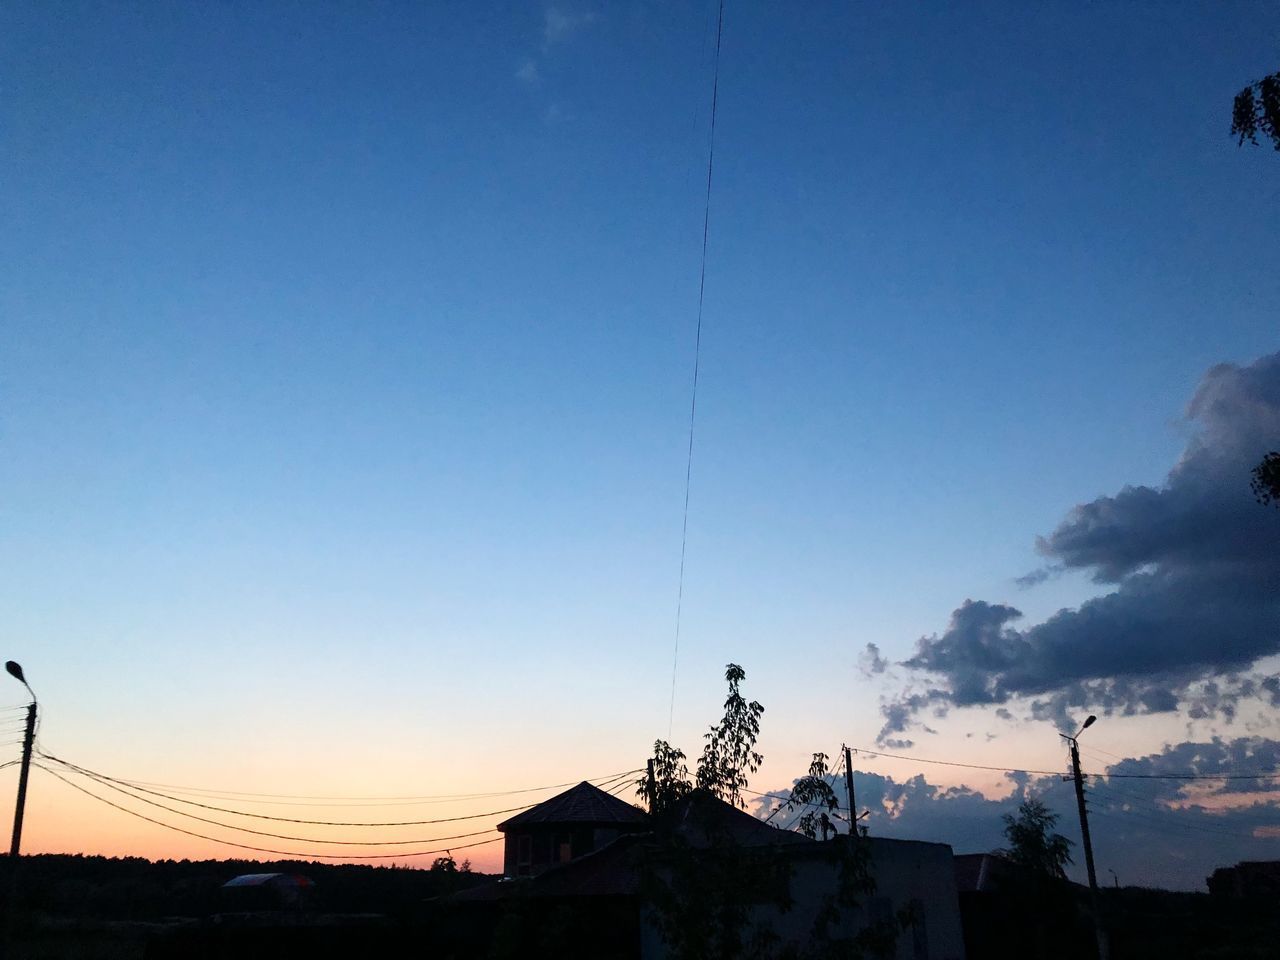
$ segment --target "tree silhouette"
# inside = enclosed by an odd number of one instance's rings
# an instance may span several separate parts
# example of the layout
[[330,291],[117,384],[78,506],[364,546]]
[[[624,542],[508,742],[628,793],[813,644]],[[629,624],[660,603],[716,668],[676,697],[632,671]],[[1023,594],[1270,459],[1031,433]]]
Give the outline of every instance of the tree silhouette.
[[725,702],[723,718],[704,735],[705,743],[703,753],[698,762],[696,777],[697,786],[738,807],[747,807],[742,792],[748,785],[747,774],[757,772],[764,758],[755,748],[760,728],[760,718],[764,709],[759,702],[745,700],[738,685],[747,676],[740,665],[729,663],[726,668],[725,678],[729,685],[729,694]]
[[[784,944],[760,907],[784,913],[793,907],[790,890],[792,867],[773,845],[748,845],[738,842],[712,807],[695,802],[679,812],[680,822],[704,833],[705,842],[692,842],[671,828],[675,818],[663,816],[694,790],[684,752],[662,740],[655,741],[651,781],[647,774],[634,783],[639,797],[650,804],[663,842],[640,853],[642,892],[650,908],[648,918],[673,960],[821,960],[892,956],[899,933],[911,925],[914,915],[908,907],[889,919],[859,920],[851,933],[847,919],[858,915],[876,887],[870,864],[869,841],[856,835],[838,838],[837,798],[828,781],[827,755],[815,753],[807,775],[798,779],[782,807],[801,814],[796,827],[811,839],[822,838],[821,853],[834,867],[831,888],[820,897],[811,929],[805,942]],[[748,775],[757,771],[765,758],[755,749],[764,706],[743,696],[739,687],[746,676],[742,666],[727,664],[725,676],[729,689],[722,720],[706,732],[704,751],[697,764],[696,786],[726,802],[743,808]]]
[[691,782],[684,752],[663,740],[656,740],[652,759],[653,781],[651,785],[647,773],[635,782],[638,796],[649,805],[651,812],[658,813],[686,795],[696,786],[738,807],[747,807],[743,792],[748,785],[747,775],[757,771],[765,758],[755,749],[764,708],[759,702],[746,700],[739,687],[747,675],[741,666],[731,663],[726,666],[725,678],[729,686],[722,719],[704,735],[704,750],[697,763],[695,778]]
[[1002,818],[1005,824],[1004,832],[1010,846],[1000,853],[1009,861],[1041,875],[1060,880],[1065,879],[1065,865],[1072,862],[1070,854],[1071,841],[1059,834],[1050,832],[1058,821],[1058,815],[1050,811],[1039,798],[1029,797],[1020,804],[1017,816],[1006,814]]
[[637,795],[648,807],[651,813],[660,814],[691,791],[693,787],[685,761],[686,757],[683,751],[662,740],[656,740],[654,746],[654,754],[651,761],[653,773],[653,778],[651,783],[647,773],[636,781]]
[[1254,146],[1258,144],[1258,132],[1271,139],[1276,150],[1280,150],[1280,71],[1269,75],[1241,90],[1234,98],[1231,134],[1238,137],[1238,145],[1242,145],[1247,138]]
[[1251,487],[1257,501],[1263,505],[1275,504],[1280,509],[1280,452],[1272,451],[1265,455],[1258,465],[1253,468],[1252,473]]
[[787,800],[781,804],[781,809],[806,811],[795,823],[797,830],[811,839],[817,839],[819,832],[823,841],[839,833],[838,829],[831,816],[838,808],[838,800],[834,791],[827,779],[829,772],[826,762],[828,758],[825,753],[815,753],[806,776],[796,781]]

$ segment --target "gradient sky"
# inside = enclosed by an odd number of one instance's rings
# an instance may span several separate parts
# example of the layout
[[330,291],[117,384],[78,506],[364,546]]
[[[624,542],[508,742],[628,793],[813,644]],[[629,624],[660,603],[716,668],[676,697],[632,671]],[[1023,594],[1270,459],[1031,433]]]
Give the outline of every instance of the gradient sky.
[[[667,732],[715,22],[713,4],[8,4],[0,14],[3,152],[0,156],[0,612],[6,655],[22,662],[44,706],[44,749],[113,775],[242,791],[392,796],[512,789],[628,770]],[[1020,591],[1013,580],[1040,564],[1034,545],[1074,505],[1134,483],[1158,484],[1188,441],[1182,410],[1208,367],[1270,354],[1278,343],[1280,159],[1269,149],[1239,149],[1227,135],[1234,92],[1280,65],[1280,19],[1273,4],[749,4],[726,4],[681,648],[672,738],[692,753],[718,710],[726,661],[745,665],[748,693],[765,703],[763,790],[803,773],[808,752],[875,741],[882,690],[856,668],[866,642],[900,661],[967,596],[1015,603],[1033,622],[1100,591],[1082,575]],[[153,855],[230,853],[107,811],[44,776],[33,786],[27,848]],[[1061,766],[1055,728],[956,711],[919,753],[1003,766]],[[1119,757],[1151,753],[1189,733],[1179,718],[1135,717],[1090,732]],[[885,761],[879,771],[953,785],[975,779]]]

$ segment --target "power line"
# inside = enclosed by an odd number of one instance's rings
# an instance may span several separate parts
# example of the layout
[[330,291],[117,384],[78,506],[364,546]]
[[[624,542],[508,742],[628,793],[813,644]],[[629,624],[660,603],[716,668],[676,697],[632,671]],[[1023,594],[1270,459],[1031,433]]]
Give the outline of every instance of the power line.
[[[850,748],[871,758],[887,758],[916,763],[940,765],[997,772],[1057,776],[1067,774],[1062,770],[1043,770],[1020,768],[1008,768],[906,756],[858,748]],[[1214,775],[1192,774],[1156,774],[1090,773],[1082,775],[1095,779],[1133,779],[1178,780],[1192,781],[1197,780],[1217,781],[1226,780],[1248,780],[1269,779],[1280,777],[1280,772],[1262,774],[1230,774]]]
[[[762,823],[769,824],[773,818],[790,804],[794,795],[795,786],[794,781],[787,798],[774,798],[769,794],[755,794],[764,797],[769,797],[782,800]],[[835,778],[838,777],[843,766],[843,751],[839,751],[840,759],[836,768],[823,774],[823,781],[834,796],[834,786]],[[819,801],[814,800],[792,809],[791,812],[797,815],[782,829],[791,829],[798,818],[810,807],[818,805]]]
[[[1155,798],[1122,789],[1110,783],[1097,783],[1094,788],[1102,790],[1104,795],[1109,795],[1114,803],[1119,798],[1118,802],[1127,804],[1140,803],[1146,808],[1167,816],[1178,817],[1180,812],[1187,809],[1167,806]],[[1214,826],[1186,823],[1185,825],[1202,829],[1218,829]],[[1227,807],[1222,809],[1227,813],[1238,811],[1242,807]],[[1275,812],[1276,808],[1271,804],[1265,804],[1265,808],[1270,812]],[[1208,809],[1199,804],[1188,804],[1202,810]],[[1266,823],[1258,826],[1271,826],[1274,824]],[[1230,796],[1231,794],[1220,794],[1214,796]],[[1260,806],[1256,804],[1249,804],[1250,807]]]
[[[491,833],[492,829],[438,838],[418,838],[406,840],[335,840],[313,837],[304,837],[271,833],[207,818],[191,813],[173,808],[130,792],[123,788],[98,778],[85,775],[90,780],[132,799],[183,817],[223,828],[264,837],[302,842],[350,846],[402,846],[469,838]],[[36,764],[41,769],[50,772],[44,765]]]
[[[182,786],[131,778],[116,778],[118,782],[140,787],[162,788],[170,793],[187,794],[206,798],[233,800],[267,805],[352,807],[425,805],[438,802],[454,802],[530,793],[574,786],[581,780],[520,789],[460,794],[452,794],[405,796],[350,796],[294,795],[245,792],[213,788]],[[618,776],[628,775],[638,771],[630,770],[621,773],[587,778],[588,782],[611,781]],[[291,801],[319,801],[315,802],[295,802]]]
[[631,781],[624,780],[611,787],[606,791],[612,796],[618,797],[624,790],[633,785]]
[[718,97],[718,84],[724,13],[724,0],[720,0],[718,12],[715,55],[713,71],[713,90],[710,123],[700,274],[695,341],[695,352],[691,400],[679,574],[668,733],[670,739],[673,725],[683,594],[683,589],[687,541],[687,526],[691,485],[691,477],[698,382],[700,366],[700,348],[703,317],[711,196]]
[[[368,827],[417,826],[477,819],[529,809],[533,804],[475,814],[425,820],[409,821],[358,822],[338,821],[325,821],[275,816],[228,808],[173,796],[145,788],[84,768],[42,751],[40,756],[87,776],[133,788],[138,791],[175,802],[223,813],[269,821],[323,826]],[[626,776],[639,770],[634,770],[620,776]]]
[[1041,775],[1065,775],[1065,770],[1048,770],[1018,769],[930,759],[906,756],[869,750],[862,748],[851,747],[851,751],[875,758],[885,758],[902,760],[910,762],[941,765],[997,772],[1012,773],[1023,773]]
[[[1134,816],[1165,827],[1170,826],[1197,831],[1226,838],[1254,840],[1258,839],[1251,834],[1244,834],[1210,825],[1191,822],[1180,818],[1174,811],[1161,809],[1156,813],[1132,809],[1117,811],[1094,805],[1092,809],[1100,812],[1106,817],[1118,818],[1122,816]],[[1115,788],[1103,786],[1102,791],[1105,799],[1107,793]],[[1131,802],[1122,799],[1120,803],[1132,806]]]
[[331,859],[338,860],[362,860],[403,859],[483,846],[504,839],[502,835],[483,841],[432,850],[403,853],[362,855],[358,854],[302,853],[259,847],[208,836],[163,822],[130,809],[92,792],[42,765],[41,770],[86,795],[117,810],[151,823],[192,837],[242,849],[305,860]]

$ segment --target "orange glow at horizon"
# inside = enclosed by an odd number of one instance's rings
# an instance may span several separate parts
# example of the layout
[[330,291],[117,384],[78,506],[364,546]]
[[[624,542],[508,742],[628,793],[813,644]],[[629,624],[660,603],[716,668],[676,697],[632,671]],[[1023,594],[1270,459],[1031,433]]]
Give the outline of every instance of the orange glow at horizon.
[[[396,799],[413,795],[388,791],[385,800],[349,800],[337,791],[303,799],[216,795],[153,787],[158,793],[127,796],[102,783],[85,779],[46,760],[43,768],[32,766],[21,851],[25,854],[51,853],[163,859],[275,861],[290,860],[427,868],[438,857],[451,854],[460,865],[469,859],[473,872],[501,873],[504,842],[495,825],[525,808],[554,796],[568,787],[545,788],[514,793],[487,784],[464,796],[437,795],[428,801]],[[370,827],[305,824],[240,816],[230,810],[278,818],[346,823],[394,823],[403,825]],[[0,797],[16,793],[17,767],[0,784]],[[159,804],[217,823],[207,823],[150,805]],[[169,824],[208,838],[227,837],[231,843],[189,835],[160,824]],[[86,795],[85,790],[141,816],[132,815]],[[615,790],[631,777],[603,782],[605,789]],[[351,843],[366,837],[389,845]],[[630,800],[630,787],[623,787],[618,794]],[[445,822],[417,824],[406,822],[430,820]],[[224,809],[209,810],[196,803]]]

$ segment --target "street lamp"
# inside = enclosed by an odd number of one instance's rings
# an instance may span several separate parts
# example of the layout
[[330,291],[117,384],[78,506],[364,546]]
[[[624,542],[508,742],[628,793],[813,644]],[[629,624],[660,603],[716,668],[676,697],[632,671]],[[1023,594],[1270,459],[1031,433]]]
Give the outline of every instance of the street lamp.
[[1102,926],[1097,881],[1089,828],[1077,738],[1097,720],[1096,715],[1089,715],[1075,735],[1071,736],[1060,734],[1070,744],[1070,754],[1087,869],[1098,949],[1099,960],[1107,960],[1109,952],[1105,934]]

